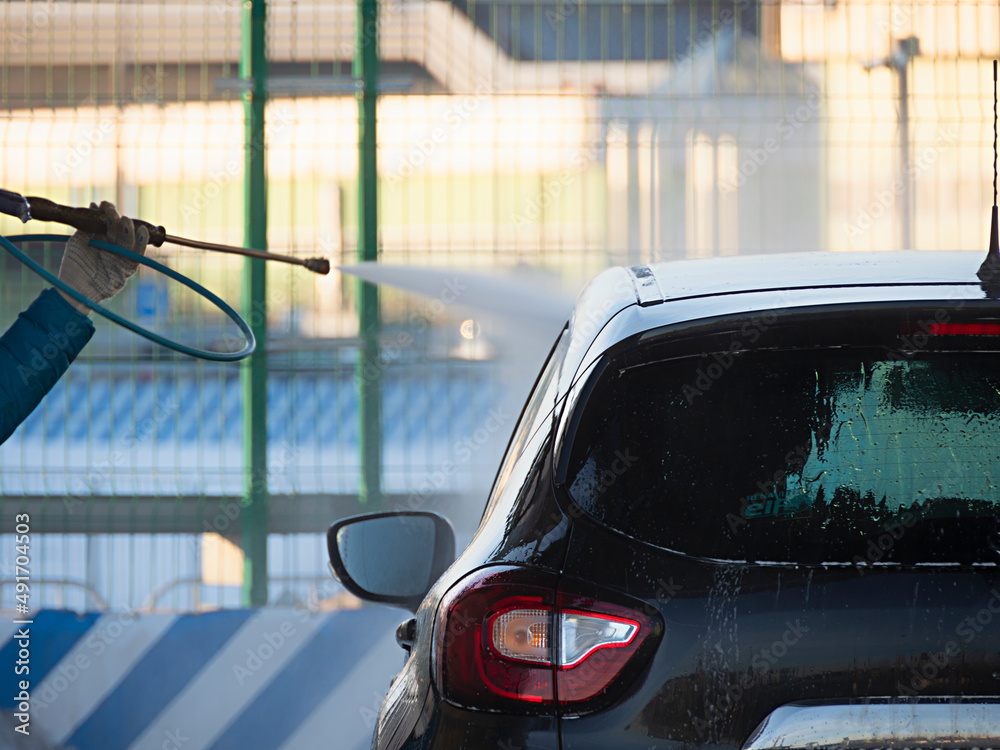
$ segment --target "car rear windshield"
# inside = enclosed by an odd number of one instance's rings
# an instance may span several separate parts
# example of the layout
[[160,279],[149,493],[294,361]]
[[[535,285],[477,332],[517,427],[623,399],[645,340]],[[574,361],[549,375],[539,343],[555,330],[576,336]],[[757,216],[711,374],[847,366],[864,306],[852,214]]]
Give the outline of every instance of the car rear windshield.
[[575,428],[564,483],[575,503],[601,523],[651,544],[702,557],[765,562],[1000,562],[996,550],[1000,504],[1000,354],[981,352],[912,352],[904,356],[878,351],[838,348],[803,351],[717,352],[633,365],[637,358],[609,362],[596,378]]

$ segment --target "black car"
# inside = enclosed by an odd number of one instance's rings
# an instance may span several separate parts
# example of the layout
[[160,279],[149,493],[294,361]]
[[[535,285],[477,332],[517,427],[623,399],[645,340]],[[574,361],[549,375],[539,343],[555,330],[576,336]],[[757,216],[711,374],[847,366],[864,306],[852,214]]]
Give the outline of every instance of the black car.
[[329,528],[329,549],[334,570],[347,589],[366,599],[409,607],[416,617],[402,624],[396,637],[409,655],[380,709],[373,748],[633,750],[696,748],[1000,748],[1000,301],[977,280],[978,253],[901,252],[740,257],[610,269],[590,283],[550,353],[510,442],[474,539],[453,563],[454,537],[447,520],[419,509],[343,519]]

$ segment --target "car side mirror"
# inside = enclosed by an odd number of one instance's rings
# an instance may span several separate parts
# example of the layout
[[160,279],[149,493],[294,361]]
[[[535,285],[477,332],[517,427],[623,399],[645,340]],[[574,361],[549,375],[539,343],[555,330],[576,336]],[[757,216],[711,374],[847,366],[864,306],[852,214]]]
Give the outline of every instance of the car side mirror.
[[453,529],[446,519],[434,513],[419,511],[393,511],[367,514],[345,518],[331,525],[327,533],[329,557],[335,575],[348,591],[365,600],[402,606],[414,611],[434,583],[453,561],[455,554],[455,539]]

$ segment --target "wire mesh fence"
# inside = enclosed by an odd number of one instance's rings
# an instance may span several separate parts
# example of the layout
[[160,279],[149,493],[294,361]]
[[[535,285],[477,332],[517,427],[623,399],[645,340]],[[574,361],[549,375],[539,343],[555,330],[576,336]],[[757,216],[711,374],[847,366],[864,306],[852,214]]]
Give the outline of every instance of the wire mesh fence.
[[[1000,54],[1000,8],[994,0],[814,2],[810,0],[652,0],[610,3],[597,0],[381,0],[378,18],[378,241],[380,262],[489,272],[530,270],[568,293],[605,266],[718,255],[805,250],[984,249],[992,195],[992,58]],[[6,515],[30,507],[41,545],[44,604],[188,609],[238,605],[242,566],[237,534],[246,473],[240,366],[187,360],[101,322],[94,340],[31,417],[0,449],[0,496]],[[0,7],[0,187],[75,205],[103,199],[174,234],[243,245],[245,154],[240,1],[10,1]],[[286,267],[269,267],[266,298],[244,300],[242,260],[166,245],[150,253],[229,300],[266,315],[269,334],[267,487],[272,496],[268,573],[271,601],[325,600],[337,593],[325,569],[322,532],[334,516],[359,511],[358,293],[353,281],[337,272],[324,278]],[[438,295],[423,298],[385,289],[381,304],[381,482],[391,502],[431,508],[453,497],[452,511],[475,520],[538,355],[516,356],[532,332],[484,313],[444,276]],[[354,261],[358,240],[359,130],[355,3],[270,0],[267,5],[268,96],[265,153],[269,250],[305,257],[327,255],[336,264]],[[115,302],[115,309],[171,336],[211,346],[230,335],[219,311],[144,268]],[[0,260],[0,321],[6,327],[45,285],[10,257]],[[50,269],[58,268],[61,245],[36,243],[28,251]],[[18,221],[3,217],[0,232],[22,234]]]

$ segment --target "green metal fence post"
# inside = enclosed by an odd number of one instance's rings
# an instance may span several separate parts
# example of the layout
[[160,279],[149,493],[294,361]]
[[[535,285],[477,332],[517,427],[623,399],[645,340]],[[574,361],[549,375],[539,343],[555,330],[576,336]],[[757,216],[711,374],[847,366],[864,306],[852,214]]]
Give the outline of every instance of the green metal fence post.
[[[376,108],[378,79],[378,0],[358,0],[356,24],[356,46],[353,68],[354,78],[362,84],[359,91],[358,258],[360,262],[377,260],[378,253]],[[381,498],[381,369],[378,341],[381,325],[377,286],[359,280],[358,297],[359,330],[361,341],[361,351],[357,363],[356,377],[359,403],[359,433],[361,456],[359,503],[369,505],[379,503]]]
[[[244,557],[243,605],[258,607],[267,604],[267,537],[269,518],[267,476],[267,430],[266,407],[267,389],[266,272],[264,259],[249,259],[244,260],[243,289],[244,313],[257,340],[257,350],[241,367],[245,474],[243,505],[242,542]],[[246,0],[243,5],[240,78],[253,83],[244,95],[245,125],[244,233],[246,246],[266,250],[267,206],[264,139],[267,68],[265,37],[267,11],[266,0]]]

